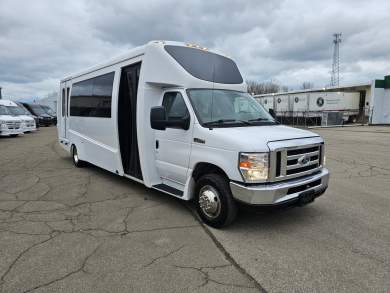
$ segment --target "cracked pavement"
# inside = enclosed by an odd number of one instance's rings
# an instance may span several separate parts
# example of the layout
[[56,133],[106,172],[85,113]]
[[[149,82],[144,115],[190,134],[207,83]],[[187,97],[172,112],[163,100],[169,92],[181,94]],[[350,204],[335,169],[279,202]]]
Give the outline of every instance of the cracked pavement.
[[70,157],[56,144],[56,128],[43,128],[37,133],[15,138],[1,138],[0,144],[0,292],[355,292],[390,292],[390,127],[348,127],[327,129],[314,129],[326,139],[327,168],[332,172],[328,192],[306,207],[286,210],[241,210],[236,223],[224,230],[208,229],[198,223],[188,205],[170,196],[157,192],[93,166],[80,169],[73,167]]
[[312,129],[324,137],[326,144],[326,157],[327,167],[331,170],[330,184],[327,192],[311,204],[304,207],[278,211],[255,211],[241,212],[235,225],[223,230],[212,229],[213,234],[238,264],[269,292],[390,292],[390,127],[367,127]]
[[93,166],[79,169],[73,166],[70,156],[60,148],[56,141],[56,128],[41,128],[39,132],[15,138],[0,138],[0,292],[239,292],[260,292],[262,287],[234,263],[196,219],[185,203],[164,194],[148,189],[141,185]]

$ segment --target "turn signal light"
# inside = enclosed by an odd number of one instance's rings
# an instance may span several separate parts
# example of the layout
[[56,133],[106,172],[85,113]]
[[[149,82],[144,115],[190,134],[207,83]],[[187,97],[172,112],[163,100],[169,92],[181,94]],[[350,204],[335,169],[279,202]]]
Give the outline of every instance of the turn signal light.
[[242,161],[239,163],[239,167],[242,168],[251,168],[253,165],[253,163],[248,161]]

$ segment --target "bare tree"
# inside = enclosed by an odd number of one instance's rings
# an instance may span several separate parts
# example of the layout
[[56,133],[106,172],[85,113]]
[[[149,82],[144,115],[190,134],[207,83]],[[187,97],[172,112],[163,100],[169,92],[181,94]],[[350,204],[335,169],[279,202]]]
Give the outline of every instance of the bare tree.
[[302,89],[310,89],[314,88],[314,84],[312,82],[306,81],[302,83],[301,88]]
[[253,94],[260,94],[275,93],[280,91],[284,89],[285,87],[279,85],[273,82],[261,82],[251,81],[247,81],[248,89],[248,93]]
[[288,92],[289,90],[290,89],[286,86],[282,86],[281,89],[282,92]]

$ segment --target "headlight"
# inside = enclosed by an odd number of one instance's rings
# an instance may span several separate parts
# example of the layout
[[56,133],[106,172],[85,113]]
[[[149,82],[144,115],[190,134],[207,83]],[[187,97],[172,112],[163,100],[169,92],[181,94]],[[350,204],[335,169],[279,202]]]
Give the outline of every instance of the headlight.
[[6,122],[2,120],[0,120],[0,127],[3,126],[7,125],[6,124]]
[[260,182],[268,180],[269,162],[269,153],[240,153],[239,160],[239,169],[243,177],[246,182]]

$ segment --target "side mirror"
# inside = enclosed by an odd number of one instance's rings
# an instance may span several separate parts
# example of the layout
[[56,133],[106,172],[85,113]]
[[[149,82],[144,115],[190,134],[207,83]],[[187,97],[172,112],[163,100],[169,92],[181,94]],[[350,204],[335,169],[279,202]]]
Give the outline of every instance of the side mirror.
[[165,130],[167,125],[166,111],[164,106],[158,106],[156,107],[151,108],[150,117],[151,128],[153,129],[160,130]]
[[168,126],[171,126],[171,123],[173,127],[179,128],[184,130],[188,130],[190,125],[190,117],[188,113],[186,116],[176,120],[170,121],[168,121]]
[[179,129],[188,130],[190,125],[190,116],[188,115],[184,116],[186,117],[174,118],[169,118],[166,123],[166,127]]
[[270,108],[269,110],[269,114],[275,119],[276,119],[276,114],[274,110]]

